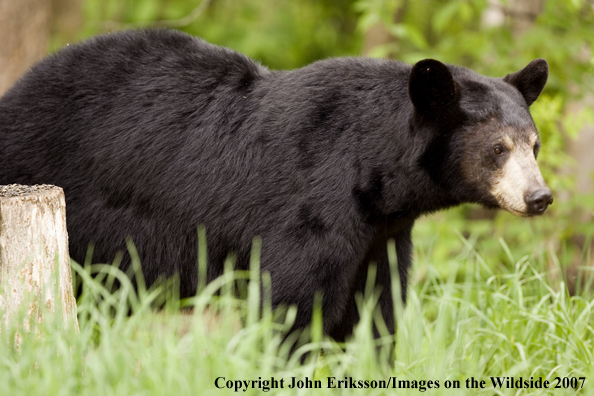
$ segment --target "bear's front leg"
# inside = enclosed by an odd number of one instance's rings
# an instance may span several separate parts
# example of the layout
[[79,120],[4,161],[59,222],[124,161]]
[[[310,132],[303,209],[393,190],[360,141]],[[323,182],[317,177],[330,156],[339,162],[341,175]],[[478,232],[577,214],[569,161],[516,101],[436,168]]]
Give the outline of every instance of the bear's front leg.
[[[345,342],[353,331],[355,326],[359,321],[359,313],[356,301],[357,294],[364,295],[368,274],[369,263],[376,263],[376,278],[375,285],[380,291],[378,305],[384,322],[391,335],[395,333],[395,325],[392,286],[392,276],[388,259],[387,240],[391,238],[395,241],[398,264],[398,274],[400,282],[401,296],[402,301],[406,304],[406,295],[409,269],[411,265],[411,256],[412,252],[411,233],[414,221],[410,221],[397,231],[382,239],[371,248],[366,257],[364,262],[359,266],[342,319],[332,328],[329,334],[338,342]],[[373,329],[375,338],[380,336],[377,327],[374,323]]]
[[350,291],[350,281],[354,278],[356,267],[347,263],[339,256],[317,258],[311,257],[307,260],[289,261],[282,267],[277,266],[263,269],[270,272],[272,285],[271,295],[273,307],[293,305],[297,307],[297,315],[292,330],[303,329],[310,325],[315,302],[316,293],[320,293],[324,333],[328,334],[331,328],[334,328],[344,315]]

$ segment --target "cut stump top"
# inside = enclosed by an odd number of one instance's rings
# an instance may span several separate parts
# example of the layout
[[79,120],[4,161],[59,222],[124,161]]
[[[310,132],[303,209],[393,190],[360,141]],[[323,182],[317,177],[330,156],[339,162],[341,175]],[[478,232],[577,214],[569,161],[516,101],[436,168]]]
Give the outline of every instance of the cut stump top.
[[29,185],[12,184],[8,185],[4,185],[0,186],[0,198],[21,197],[34,196],[38,196],[46,193],[51,190],[56,189],[61,190],[61,188],[51,185],[44,184],[38,185]]

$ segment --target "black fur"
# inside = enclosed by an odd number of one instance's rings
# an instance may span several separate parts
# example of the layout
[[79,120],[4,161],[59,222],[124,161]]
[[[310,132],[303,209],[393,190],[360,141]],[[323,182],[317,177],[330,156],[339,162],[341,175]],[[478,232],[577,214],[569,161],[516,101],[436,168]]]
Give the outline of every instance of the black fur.
[[[236,252],[238,268],[247,268],[252,238],[262,237],[261,269],[271,273],[273,305],[294,304],[298,305],[297,328],[309,323],[315,291],[323,292],[324,330],[338,339],[346,339],[358,319],[354,295],[363,290],[369,261],[377,262],[381,311],[391,332],[394,324],[386,240],[395,238],[402,292],[405,300],[411,256],[411,232],[415,219],[423,214],[470,201],[494,206],[485,181],[490,170],[482,165],[480,151],[489,141],[487,123],[520,129],[534,126],[527,107],[543,87],[542,60],[529,70],[501,79],[484,77],[466,69],[427,59],[412,67],[396,61],[359,58],[329,59],[292,71],[270,71],[242,55],[175,31],[151,30],[109,34],[64,49],[36,65],[0,101],[0,183],[52,183],[65,189],[71,257],[83,262],[89,243],[95,243],[94,262],[110,262],[118,250],[125,251],[125,237],[130,236],[138,249],[148,284],[161,275],[180,274],[182,297],[196,291],[196,225],[205,224],[208,236],[209,280],[221,274],[226,254]],[[464,176],[462,165],[478,167],[476,180]]]
[[523,69],[515,73],[507,75],[504,80],[517,88],[525,99],[528,106],[532,104],[538,97],[544,88],[545,85],[548,78],[548,63],[543,59],[536,59]]

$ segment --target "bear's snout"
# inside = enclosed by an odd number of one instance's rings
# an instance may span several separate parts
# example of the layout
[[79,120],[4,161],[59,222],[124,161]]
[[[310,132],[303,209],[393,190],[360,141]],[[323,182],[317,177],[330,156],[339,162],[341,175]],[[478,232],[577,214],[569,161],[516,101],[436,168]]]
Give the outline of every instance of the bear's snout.
[[549,205],[553,203],[553,199],[552,194],[549,188],[545,187],[530,192],[526,194],[524,198],[528,211],[529,215],[540,215],[545,212]]

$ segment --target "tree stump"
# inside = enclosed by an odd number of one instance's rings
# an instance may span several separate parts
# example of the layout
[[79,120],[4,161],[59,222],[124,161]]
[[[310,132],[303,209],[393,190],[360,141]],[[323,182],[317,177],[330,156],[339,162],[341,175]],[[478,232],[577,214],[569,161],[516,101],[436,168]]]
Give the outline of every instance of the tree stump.
[[[15,314],[21,310],[26,311],[22,329],[30,332],[30,323],[36,321],[40,323],[44,321],[44,312],[56,313],[57,308],[66,326],[74,325],[78,331],[76,302],[73,293],[66,223],[65,199],[62,188],[48,185],[24,186],[15,184],[0,187],[0,312],[4,313],[0,326],[14,320]],[[58,308],[55,302],[59,301]]]

